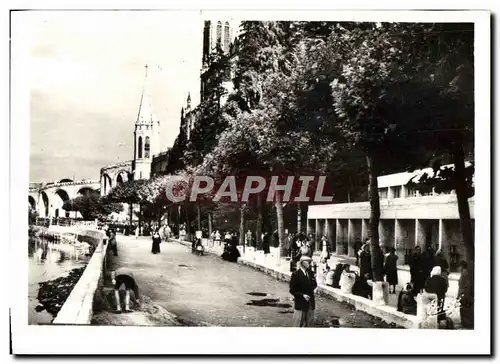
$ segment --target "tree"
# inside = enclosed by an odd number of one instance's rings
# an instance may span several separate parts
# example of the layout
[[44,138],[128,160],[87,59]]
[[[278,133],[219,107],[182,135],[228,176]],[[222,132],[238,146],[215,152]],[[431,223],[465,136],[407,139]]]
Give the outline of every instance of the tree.
[[99,192],[94,191],[88,194],[74,198],[74,199],[65,201],[62,208],[67,211],[76,211],[80,213],[85,220],[104,219],[112,213],[118,213],[122,211],[122,204],[110,202],[108,200],[100,196]]
[[[472,44],[462,40],[449,42],[448,47],[441,47],[449,37],[446,25],[402,24],[350,24],[345,27],[339,25],[329,41],[331,49],[340,49],[344,52],[335,60],[343,71],[331,84],[336,112],[341,121],[339,125],[344,134],[353,146],[358,145],[365,151],[369,178],[369,195],[371,208],[370,231],[374,280],[382,280],[382,258],[379,245],[378,228],[380,213],[377,179],[385,164],[393,167],[399,164],[412,166],[424,164],[429,158],[429,149],[438,148],[437,140],[449,139],[449,147],[456,149],[457,175],[463,168],[463,156],[459,156],[463,143],[464,123],[470,122],[470,104],[466,100],[467,91],[460,94],[448,89],[460,73],[465,75],[463,84],[470,84],[469,72],[449,69],[446,64],[461,64],[457,60],[450,61],[452,45],[462,45],[457,53],[470,59],[470,49],[466,46]],[[388,155],[387,150],[397,155],[397,161]],[[465,210],[462,205],[459,197],[459,210]],[[467,65],[473,63],[466,60],[461,66]],[[464,241],[467,247],[469,239],[464,236]],[[464,103],[460,106],[456,99],[461,99]],[[416,58],[408,57],[409,54],[416,54]],[[425,139],[421,135],[426,132]]]

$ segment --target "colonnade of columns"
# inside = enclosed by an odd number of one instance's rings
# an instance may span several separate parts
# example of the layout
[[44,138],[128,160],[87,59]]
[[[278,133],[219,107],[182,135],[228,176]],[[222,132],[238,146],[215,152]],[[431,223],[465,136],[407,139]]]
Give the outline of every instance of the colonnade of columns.
[[[444,255],[452,266],[458,263],[464,256],[464,249],[461,236],[459,220],[453,219],[381,219],[379,225],[380,246],[385,250],[390,247],[394,247],[399,258],[398,265],[408,264],[408,258],[416,246],[420,246],[423,252],[427,246],[432,246],[434,250],[441,249]],[[341,255],[346,255],[354,258],[358,249],[369,238],[369,219],[361,219],[307,219],[307,235],[312,234],[315,238],[315,249],[320,250],[320,242],[323,235],[327,238],[332,252]]]

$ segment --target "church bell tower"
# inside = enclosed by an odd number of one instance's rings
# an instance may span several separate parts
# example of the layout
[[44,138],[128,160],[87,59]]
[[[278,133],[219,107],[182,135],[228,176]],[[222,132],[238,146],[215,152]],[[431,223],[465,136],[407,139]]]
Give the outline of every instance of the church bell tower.
[[151,167],[153,155],[158,153],[159,143],[159,132],[160,122],[155,116],[152,110],[151,101],[149,90],[150,90],[148,76],[148,67],[146,64],[145,69],[145,78],[137,119],[135,123],[134,140],[134,157],[133,172],[135,180],[144,179],[149,179],[151,174]]

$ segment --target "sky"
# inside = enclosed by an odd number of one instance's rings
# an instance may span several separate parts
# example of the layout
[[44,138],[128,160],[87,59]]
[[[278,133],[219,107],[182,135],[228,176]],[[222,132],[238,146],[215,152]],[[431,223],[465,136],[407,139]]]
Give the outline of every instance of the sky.
[[67,178],[99,180],[100,167],[133,159],[133,133],[141,96],[146,64],[148,64],[148,74],[153,111],[161,122],[161,151],[172,145],[179,131],[181,109],[190,91],[194,106],[199,102],[199,80],[202,52],[202,20],[199,12],[161,11],[36,11],[19,13],[12,20],[25,22],[32,33],[29,43],[30,84],[30,182],[52,181]]

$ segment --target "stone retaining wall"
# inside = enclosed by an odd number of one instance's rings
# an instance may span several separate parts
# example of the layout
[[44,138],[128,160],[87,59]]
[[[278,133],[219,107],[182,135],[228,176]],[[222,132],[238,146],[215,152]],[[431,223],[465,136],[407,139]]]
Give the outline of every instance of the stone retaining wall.
[[103,272],[106,266],[107,244],[107,239],[105,233],[101,231],[86,229],[72,229],[68,228],[64,230],[56,229],[61,232],[72,232],[77,234],[82,237],[85,237],[85,241],[97,244],[96,248],[82,275],[56,317],[53,321],[53,324],[79,325],[90,325],[93,311],[93,304],[95,295],[99,293],[103,280]]

